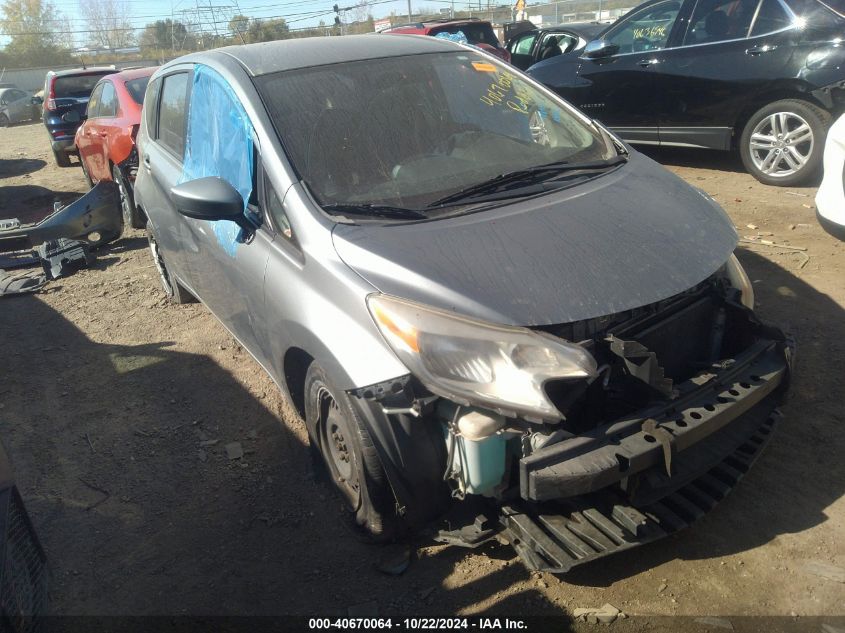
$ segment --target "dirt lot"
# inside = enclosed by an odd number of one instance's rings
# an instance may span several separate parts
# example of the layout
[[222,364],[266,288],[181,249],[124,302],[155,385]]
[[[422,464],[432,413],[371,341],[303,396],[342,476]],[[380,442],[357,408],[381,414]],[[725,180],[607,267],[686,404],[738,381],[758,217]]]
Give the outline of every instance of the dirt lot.
[[[478,613],[569,615],[573,609],[611,603],[632,616],[642,630],[672,630],[681,620],[661,620],[659,616],[783,616],[799,630],[818,631],[823,622],[844,628],[845,584],[813,574],[806,565],[815,561],[845,567],[845,275],[845,247],[818,228],[812,209],[814,188],[785,190],[763,186],[742,172],[738,160],[726,155],[681,151],[652,153],[654,158],[715,197],[726,209],[743,235],[765,234],[764,239],[807,248],[808,262],[799,252],[743,243],[740,256],[755,284],[760,313],[791,328],[799,344],[798,372],[782,424],[767,450],[736,491],[699,524],[669,539],[603,560],[562,578],[527,573],[508,547],[492,546],[475,552],[421,543],[411,568],[401,577],[387,577],[373,567],[380,550],[357,540],[347,529],[332,491],[311,478],[304,425],[285,409],[273,383],[201,305],[171,306],[164,299],[140,231],[99,255],[97,267],[51,283],[38,295],[0,300],[0,329],[4,351],[0,382],[0,435],[16,465],[18,484],[45,546],[52,569],[52,611],[57,614],[346,614],[349,607],[375,601],[380,615]],[[48,211],[55,197],[65,202],[86,190],[81,170],[56,168],[41,124],[0,129],[0,217],[30,218]],[[223,446],[237,440],[247,450],[243,461],[228,460]],[[690,618],[686,625],[720,628]]]

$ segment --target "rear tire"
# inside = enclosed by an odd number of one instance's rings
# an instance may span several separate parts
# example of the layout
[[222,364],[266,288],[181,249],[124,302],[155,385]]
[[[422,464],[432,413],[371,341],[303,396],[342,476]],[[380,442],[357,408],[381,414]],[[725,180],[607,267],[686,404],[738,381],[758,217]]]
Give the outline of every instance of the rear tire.
[[182,304],[193,303],[198,300],[184,288],[178,282],[168,270],[163,256],[160,251],[155,236],[148,226],[147,228],[147,235],[151,253],[155,265],[159,273],[163,291],[170,302],[176,304]]
[[53,150],[54,157],[56,162],[59,167],[66,168],[71,166],[70,156],[65,152],[60,150],[60,151]]
[[381,461],[370,436],[344,391],[335,388],[326,373],[316,362],[312,362],[307,371],[305,381],[305,417],[310,436],[323,460],[334,485],[356,525],[360,527],[372,540],[382,542],[390,540],[397,535],[400,524],[396,511],[396,502]]
[[0,114],[0,128],[4,128],[9,126],[10,125],[10,121],[8,117],[4,114]]
[[138,213],[134,201],[134,195],[131,185],[125,177],[122,170],[115,164],[112,168],[112,178],[118,187],[120,195],[120,200],[125,236],[129,228],[141,229],[145,228],[145,224],[138,221]]
[[805,183],[818,175],[822,164],[825,137],[832,115],[813,104],[799,99],[785,99],[767,105],[753,114],[744,128],[740,142],[740,154],[747,171],[762,183],[777,186],[794,186]]

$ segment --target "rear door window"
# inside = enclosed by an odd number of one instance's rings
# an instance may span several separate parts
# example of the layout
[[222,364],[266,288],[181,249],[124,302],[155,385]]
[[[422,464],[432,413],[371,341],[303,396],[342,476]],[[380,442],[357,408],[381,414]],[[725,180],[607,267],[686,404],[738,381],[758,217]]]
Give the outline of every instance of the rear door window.
[[702,0],[698,0],[690,21],[690,25],[684,40],[684,45],[690,45],[740,39],[747,37],[759,0]]
[[116,92],[114,86],[111,82],[106,81],[102,83],[103,88],[98,113],[98,117],[115,117],[117,114],[118,106]]
[[99,114],[99,107],[103,90],[105,84],[99,84],[91,94],[87,107],[87,116],[89,119],[96,118]]
[[190,73],[182,72],[163,77],[160,98],[157,137],[158,142],[173,153],[181,160],[184,154],[186,129],[186,121],[189,81]]
[[510,45],[510,52],[513,54],[530,55],[535,41],[538,35],[536,32],[535,33],[531,33],[520,36]]
[[756,19],[754,21],[751,32],[751,36],[757,36],[775,32],[791,26],[792,22],[791,18],[788,14],[779,0],[762,0]]

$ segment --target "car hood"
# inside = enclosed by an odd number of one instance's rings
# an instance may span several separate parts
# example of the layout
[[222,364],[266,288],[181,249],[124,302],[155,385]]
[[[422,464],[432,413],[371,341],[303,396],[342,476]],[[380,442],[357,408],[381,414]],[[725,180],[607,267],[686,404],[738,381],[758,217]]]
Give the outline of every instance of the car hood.
[[658,301],[691,288],[723,266],[737,244],[737,233],[727,215],[716,203],[646,157],[634,152],[627,163],[613,172],[571,188],[489,210],[432,221],[396,224],[336,224],[333,234],[335,248],[345,263],[381,292],[496,323],[529,326],[566,323],[615,313]]

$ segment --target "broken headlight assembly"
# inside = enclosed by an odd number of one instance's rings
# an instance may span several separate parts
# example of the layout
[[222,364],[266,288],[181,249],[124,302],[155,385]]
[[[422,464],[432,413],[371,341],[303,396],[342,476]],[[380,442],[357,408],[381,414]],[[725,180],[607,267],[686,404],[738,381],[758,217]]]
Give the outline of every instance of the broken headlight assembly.
[[520,415],[530,419],[556,420],[561,418],[561,414],[548,398],[543,387],[548,380],[584,379],[596,376],[597,365],[590,353],[580,346],[524,328],[491,324],[397,298],[375,294],[367,298],[369,310],[386,341],[406,367],[432,392],[461,404],[475,404],[508,415]]
[[747,274],[734,253],[732,254],[725,265],[725,274],[732,286],[740,291],[741,295],[740,299],[743,306],[753,311],[755,298],[753,287]]

